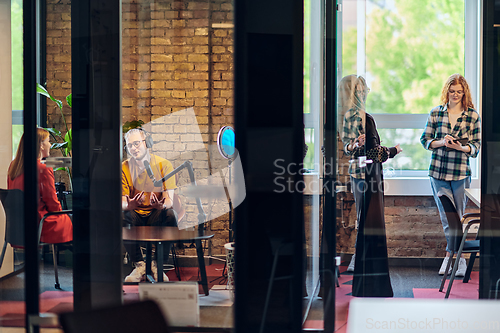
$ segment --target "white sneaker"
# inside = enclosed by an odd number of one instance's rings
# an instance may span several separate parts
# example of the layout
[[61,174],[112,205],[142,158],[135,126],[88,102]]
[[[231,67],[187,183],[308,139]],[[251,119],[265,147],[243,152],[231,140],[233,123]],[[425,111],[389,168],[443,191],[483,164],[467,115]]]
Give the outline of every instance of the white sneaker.
[[455,276],[458,277],[464,277],[467,269],[467,266],[465,258],[460,258],[459,263]]
[[144,261],[139,261],[134,264],[135,267],[133,271],[125,278],[125,282],[140,282],[144,279],[146,269],[146,265]]
[[346,271],[349,272],[354,272],[355,264],[355,255],[354,253],[351,259],[350,263]]
[[[448,266],[449,257],[445,257],[439,270],[439,275],[444,275],[446,268],[447,264]],[[452,269],[451,264],[448,273],[449,274],[451,273]]]
[[[157,266],[157,265],[156,261],[152,261],[152,267],[151,269],[153,273],[153,278],[154,276],[155,281],[158,281]],[[165,273],[163,271],[163,280],[164,282],[169,281],[169,279]]]

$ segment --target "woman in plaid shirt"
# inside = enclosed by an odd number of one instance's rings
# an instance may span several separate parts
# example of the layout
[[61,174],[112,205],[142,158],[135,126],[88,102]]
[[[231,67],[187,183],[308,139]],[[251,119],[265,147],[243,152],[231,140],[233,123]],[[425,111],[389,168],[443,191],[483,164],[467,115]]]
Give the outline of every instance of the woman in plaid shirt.
[[[467,200],[465,189],[469,185],[471,173],[469,162],[469,157],[477,157],[480,147],[480,116],[474,108],[469,87],[464,77],[459,74],[453,74],[447,80],[442,90],[441,99],[442,105],[433,108],[429,115],[425,129],[420,139],[422,145],[427,149],[432,151],[432,155],[429,170],[430,182],[436,204],[438,208],[444,232],[448,243],[449,227],[445,212],[437,193],[446,194],[454,203],[459,215],[463,216]],[[467,267],[465,259],[461,256],[456,276],[464,276]],[[450,249],[447,243],[447,252],[438,274],[444,274],[447,266],[450,254]],[[468,139],[461,142],[457,139]]]

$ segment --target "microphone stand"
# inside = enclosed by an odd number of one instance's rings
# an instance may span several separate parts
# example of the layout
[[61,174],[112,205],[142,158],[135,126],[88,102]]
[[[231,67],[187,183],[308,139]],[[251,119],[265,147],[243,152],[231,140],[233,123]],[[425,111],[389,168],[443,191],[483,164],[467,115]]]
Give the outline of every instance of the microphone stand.
[[[155,180],[154,176],[151,178],[155,187],[160,187],[167,180],[184,169],[187,169],[189,174],[190,180],[194,186],[197,186],[193,168],[191,161],[186,161],[159,180]],[[204,257],[202,245],[201,238],[194,240],[196,246],[196,250],[198,259],[199,271],[202,278],[202,284],[205,291],[205,295],[208,295],[208,288],[206,291],[205,289],[207,285],[206,276],[206,270],[204,262]],[[195,196],[198,212],[198,236],[203,238],[205,226],[201,227],[202,224],[205,223],[206,215],[203,209],[200,197],[199,196]],[[157,258],[161,256],[160,260],[157,259],[159,265],[163,258],[163,248],[161,245],[157,254]],[[159,281],[160,280],[160,273],[159,275]]]
[[[163,185],[164,182],[170,178],[184,169],[187,169],[188,171],[191,183],[195,186],[197,186],[193,167],[191,161],[186,161],[159,180],[152,179],[155,187],[159,187]],[[199,226],[205,223],[206,218],[206,214],[203,209],[200,197],[195,196],[198,212],[198,224]],[[204,228],[198,227],[198,232],[199,236],[203,236]]]
[[[220,173],[224,188],[228,202],[229,206],[229,241],[231,244],[234,240],[233,221],[232,222],[233,209],[231,197],[229,194],[228,189],[225,182],[225,178],[221,170]],[[229,176],[228,174],[229,182],[229,186],[231,186],[232,179],[231,168],[232,164],[232,160],[229,160],[228,164],[228,168]]]

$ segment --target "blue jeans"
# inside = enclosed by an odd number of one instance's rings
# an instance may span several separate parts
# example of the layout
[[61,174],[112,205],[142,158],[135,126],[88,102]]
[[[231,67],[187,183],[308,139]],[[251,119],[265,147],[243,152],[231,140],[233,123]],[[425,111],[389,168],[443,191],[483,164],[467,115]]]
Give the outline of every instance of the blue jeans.
[[[364,197],[365,194],[367,189],[367,185],[365,179],[361,179],[355,178],[351,176],[350,178],[351,180],[351,184],[352,190],[354,197],[356,209],[357,222],[359,223],[363,207]],[[356,233],[356,236],[355,247],[357,243],[357,235]]]
[[430,176],[430,182],[434,198],[439,211],[440,217],[447,242],[446,250],[450,252],[451,250],[449,246],[449,224],[447,220],[446,214],[438,196],[438,193],[447,195],[453,202],[460,218],[464,215],[465,208],[467,201],[467,197],[465,193],[465,188],[470,186],[470,178],[468,177],[462,180],[454,181],[448,181],[438,180]]

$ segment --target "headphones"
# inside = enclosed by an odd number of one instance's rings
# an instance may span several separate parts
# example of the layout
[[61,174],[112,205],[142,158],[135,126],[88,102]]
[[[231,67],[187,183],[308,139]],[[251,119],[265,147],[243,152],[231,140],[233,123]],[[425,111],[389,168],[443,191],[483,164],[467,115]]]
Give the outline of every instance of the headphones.
[[146,145],[147,148],[152,148],[153,146],[153,140],[151,134],[145,130],[141,127],[136,128],[143,132]]

